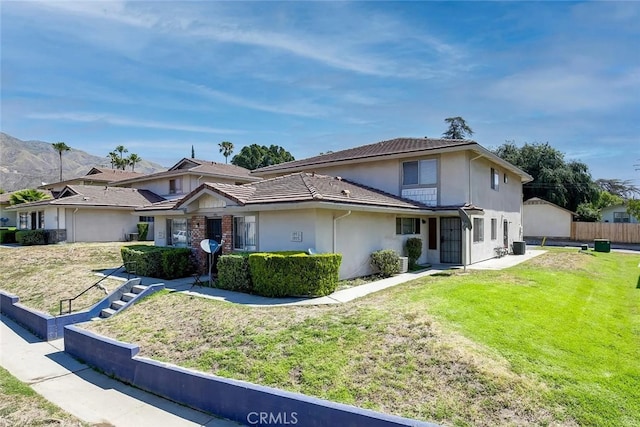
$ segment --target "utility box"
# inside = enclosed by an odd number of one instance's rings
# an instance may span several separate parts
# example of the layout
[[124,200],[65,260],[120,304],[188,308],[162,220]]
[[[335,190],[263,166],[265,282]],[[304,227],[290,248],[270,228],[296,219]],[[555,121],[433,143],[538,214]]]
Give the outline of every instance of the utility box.
[[606,252],[606,253],[610,252],[611,248],[611,244],[609,239],[595,239],[594,242],[594,251],[599,252]]
[[408,257],[400,257],[399,260],[399,273],[406,273],[408,270]]
[[514,241],[512,245],[514,255],[524,255],[526,250],[526,242],[522,241]]

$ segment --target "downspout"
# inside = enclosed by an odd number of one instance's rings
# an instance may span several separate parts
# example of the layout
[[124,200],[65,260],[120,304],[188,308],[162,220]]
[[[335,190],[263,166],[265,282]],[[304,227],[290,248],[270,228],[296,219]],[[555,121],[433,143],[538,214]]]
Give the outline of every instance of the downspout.
[[73,221],[72,219],[73,227],[73,241],[75,244],[76,240],[76,214],[79,209],[80,208],[75,208],[74,212],[73,213]]
[[[466,249],[465,251],[463,263],[466,270],[466,265],[470,265],[472,260],[471,254],[472,242],[472,234],[469,230],[465,229],[465,234],[468,234],[467,242],[468,254]],[[469,205],[473,205],[472,188],[472,176],[471,163],[480,158],[484,155],[477,155],[477,156],[469,160],[468,177],[469,202]],[[468,256],[468,260],[466,259]]]
[[350,209],[347,213],[338,217],[333,218],[333,253],[336,253],[337,243],[336,244],[337,236],[337,221],[346,217],[350,215],[352,212]]

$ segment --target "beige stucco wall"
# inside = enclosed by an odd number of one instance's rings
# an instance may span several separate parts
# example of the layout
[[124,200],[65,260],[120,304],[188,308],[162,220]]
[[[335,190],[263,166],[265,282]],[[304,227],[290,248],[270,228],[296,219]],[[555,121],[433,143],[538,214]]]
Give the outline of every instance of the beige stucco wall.
[[123,241],[126,233],[133,233],[137,232],[137,228],[138,216],[131,215],[131,211],[123,211],[100,209],[66,209],[65,218],[65,225],[67,232],[67,241],[72,242],[100,242]]
[[525,204],[523,207],[523,232],[525,236],[534,237],[555,237],[570,238],[571,232],[572,214],[568,212],[548,204]]
[[[183,196],[198,188],[202,184],[206,182],[218,182],[222,183],[235,184],[236,181],[232,179],[212,178],[204,177],[200,178],[194,175],[188,175],[190,176],[174,177],[168,178],[168,177],[132,183],[130,187],[138,189],[145,189],[153,192],[165,198],[171,199]],[[169,194],[169,185],[170,179],[177,179],[182,178],[182,191],[175,194]]]

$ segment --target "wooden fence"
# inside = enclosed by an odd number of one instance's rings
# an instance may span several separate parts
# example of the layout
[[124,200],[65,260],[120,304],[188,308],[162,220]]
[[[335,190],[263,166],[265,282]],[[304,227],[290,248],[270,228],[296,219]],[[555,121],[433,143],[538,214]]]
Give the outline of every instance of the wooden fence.
[[621,243],[632,243],[636,244],[640,243],[640,224],[624,223],[608,223],[572,222],[571,235],[572,240],[581,241],[591,241],[595,239],[608,239],[612,242]]

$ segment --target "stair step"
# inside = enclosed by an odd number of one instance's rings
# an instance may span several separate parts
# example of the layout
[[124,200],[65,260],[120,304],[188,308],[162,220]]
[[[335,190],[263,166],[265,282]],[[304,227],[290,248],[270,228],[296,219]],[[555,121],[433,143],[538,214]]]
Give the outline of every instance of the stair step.
[[111,316],[116,313],[116,310],[114,310],[110,308],[105,308],[107,309],[102,309],[100,315],[101,318],[107,318]]
[[116,311],[119,310],[124,307],[127,303],[125,301],[119,300],[117,300],[112,302],[110,308],[116,310]]
[[147,287],[148,286],[138,285],[134,285],[131,290],[134,294],[138,294],[145,290]]
[[129,292],[127,292],[122,295],[121,299],[126,302],[130,301],[136,297],[137,295],[137,294]]

